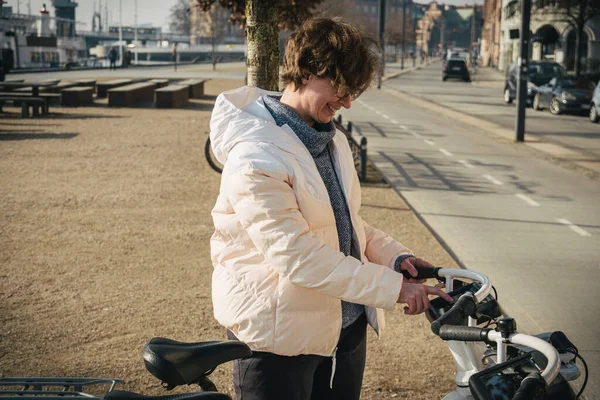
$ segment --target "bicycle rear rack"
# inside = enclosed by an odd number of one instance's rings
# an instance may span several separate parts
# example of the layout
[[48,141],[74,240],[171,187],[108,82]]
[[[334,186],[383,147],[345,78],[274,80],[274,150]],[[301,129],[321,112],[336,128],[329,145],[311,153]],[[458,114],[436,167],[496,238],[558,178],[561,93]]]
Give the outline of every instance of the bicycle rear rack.
[[[112,391],[117,383],[123,383],[123,380],[114,378],[97,378],[75,377],[58,378],[48,377],[16,377],[14,378],[0,378],[0,400],[42,400],[66,400],[78,398],[82,398],[100,400],[104,398],[105,394]],[[89,393],[89,389],[96,387],[100,392],[102,386],[109,386],[108,390],[102,390],[103,394],[95,394]]]

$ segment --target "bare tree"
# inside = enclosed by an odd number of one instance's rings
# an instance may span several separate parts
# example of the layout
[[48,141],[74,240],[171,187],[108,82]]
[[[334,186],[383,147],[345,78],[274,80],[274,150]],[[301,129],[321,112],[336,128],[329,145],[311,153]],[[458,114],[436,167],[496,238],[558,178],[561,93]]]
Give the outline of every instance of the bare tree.
[[246,26],[246,32],[248,52],[247,60],[248,74],[248,85],[255,86],[270,90],[278,90],[279,72],[279,29],[295,29],[304,21],[312,16],[316,6],[324,0],[306,0],[302,1],[292,0],[196,0],[197,4],[204,10],[209,10],[212,5],[217,2],[231,11],[230,20],[234,23],[239,23]]
[[171,32],[186,35],[190,35],[190,30],[189,1],[185,0],[179,0],[170,8],[169,24],[169,28]]

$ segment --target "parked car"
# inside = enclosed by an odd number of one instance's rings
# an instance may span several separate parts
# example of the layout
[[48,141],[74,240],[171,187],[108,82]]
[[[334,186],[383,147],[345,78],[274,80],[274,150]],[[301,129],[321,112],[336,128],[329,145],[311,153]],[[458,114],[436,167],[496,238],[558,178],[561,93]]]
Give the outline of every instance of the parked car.
[[[531,105],[535,96],[538,91],[537,88],[542,85],[546,84],[553,78],[567,75],[566,70],[558,63],[550,61],[530,61],[528,67],[527,94],[527,105]],[[505,103],[510,104],[517,96],[517,86],[519,69],[516,60],[509,69],[506,78],[504,88],[504,99]]]
[[591,122],[596,123],[600,122],[600,79],[596,85],[590,105],[590,109],[589,118]]
[[540,110],[545,108],[549,108],[552,114],[557,115],[563,112],[570,112],[577,113],[588,112],[590,108],[590,104],[594,90],[594,83],[585,79],[574,77],[558,77],[552,78],[549,83],[538,87],[533,102],[533,109]]
[[461,58],[449,58],[444,62],[442,70],[442,80],[445,81],[449,78],[458,78],[463,80],[466,82],[470,82],[471,79],[468,64],[465,59]]

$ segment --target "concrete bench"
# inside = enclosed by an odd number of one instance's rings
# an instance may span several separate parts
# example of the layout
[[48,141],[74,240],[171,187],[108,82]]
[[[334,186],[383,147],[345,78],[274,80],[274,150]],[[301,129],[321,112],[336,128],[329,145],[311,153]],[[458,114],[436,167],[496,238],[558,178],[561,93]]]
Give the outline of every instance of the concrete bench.
[[187,86],[175,85],[170,85],[165,87],[156,89],[155,92],[155,104],[156,108],[176,108],[185,106],[188,102],[188,96],[189,90]]
[[160,88],[165,87],[169,85],[169,80],[167,79],[153,79],[148,82],[156,83],[156,88]]
[[77,87],[90,87],[94,89],[94,93],[96,89],[96,82],[98,82],[94,79],[80,79],[75,81]]
[[84,106],[93,104],[94,87],[82,87],[78,86],[76,87],[69,88],[62,90],[61,95],[61,105],[67,107],[73,107]]
[[156,88],[156,83],[148,82],[142,82],[123,86],[122,86],[108,90],[108,105],[112,107],[123,107],[132,105],[140,101],[154,101],[154,92]]
[[204,86],[205,80],[190,79],[188,80],[180,81],[176,83],[178,85],[187,86],[189,91],[188,95],[190,99],[191,98],[200,98],[204,96]]
[[51,93],[58,94],[64,89],[73,87],[77,86],[77,82],[65,81],[60,81],[60,82],[53,86],[45,87],[41,87],[40,89],[40,93]]
[[[21,108],[21,117],[24,118],[29,117],[29,107],[33,107],[36,109],[40,106],[42,110],[42,114],[46,114],[50,111],[47,102],[43,98],[39,97],[16,96],[12,96],[0,95],[0,112],[4,111],[3,110],[3,104],[8,101],[13,102],[13,104],[20,104]],[[33,113],[36,114],[36,112]]]
[[129,79],[116,79],[98,83],[97,84],[97,98],[103,98],[107,97],[107,92],[112,89],[123,86],[129,85],[133,83],[133,80]]

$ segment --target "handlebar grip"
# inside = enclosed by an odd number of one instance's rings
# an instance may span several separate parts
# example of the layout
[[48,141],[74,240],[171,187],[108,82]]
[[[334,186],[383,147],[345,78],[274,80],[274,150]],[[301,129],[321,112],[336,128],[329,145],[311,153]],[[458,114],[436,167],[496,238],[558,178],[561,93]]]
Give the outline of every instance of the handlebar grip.
[[513,397],[512,400],[540,400],[546,398],[546,382],[537,371],[529,374],[522,380],[518,390]]
[[468,291],[467,293],[463,294],[449,310],[431,323],[431,329],[434,334],[439,335],[440,329],[443,325],[460,325],[469,316],[474,314],[476,310],[476,304],[474,294]]
[[439,280],[440,278],[438,274],[440,267],[414,267],[417,271],[417,276],[413,277],[408,271],[402,270],[401,272],[405,278],[410,279],[415,279],[419,280],[426,279],[435,278]]
[[439,331],[439,335],[442,340],[470,341],[488,341],[488,333],[492,330],[488,328],[471,327],[467,326],[453,325],[442,325]]

